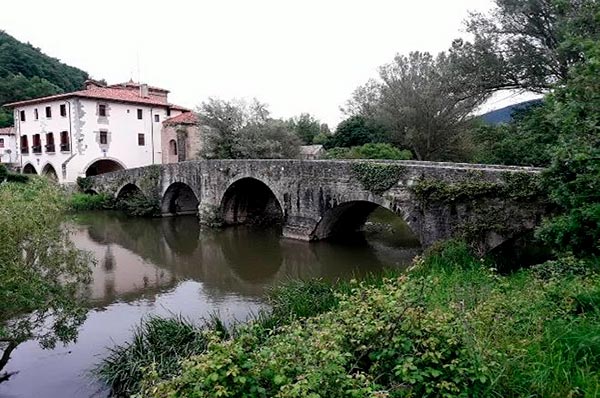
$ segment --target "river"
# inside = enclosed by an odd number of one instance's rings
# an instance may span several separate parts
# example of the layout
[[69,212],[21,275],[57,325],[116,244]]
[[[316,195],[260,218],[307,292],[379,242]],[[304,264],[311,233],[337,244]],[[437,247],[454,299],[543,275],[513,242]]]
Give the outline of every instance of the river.
[[78,215],[65,224],[72,230],[72,239],[76,246],[93,253],[97,263],[93,270],[93,279],[84,294],[90,301],[87,318],[81,328],[76,342],[44,351],[34,340],[23,343],[13,352],[5,371],[18,372],[6,382],[0,383],[0,398],[27,398],[34,397],[57,398],[106,397],[110,394],[107,387],[90,376],[90,371],[106,354],[109,347],[126,342],[131,336],[133,327],[150,314],[166,315],[179,314],[191,319],[199,319],[217,313],[227,321],[244,320],[264,307],[265,292],[269,287],[290,279],[320,277],[331,281],[340,278],[356,278],[388,268],[404,268],[418,252],[417,242],[403,223],[380,210],[370,218],[365,232],[345,242],[321,242],[311,243],[282,239],[277,229],[268,230],[242,226],[218,230],[201,229],[195,216],[157,219],[127,218],[117,213],[101,212]]

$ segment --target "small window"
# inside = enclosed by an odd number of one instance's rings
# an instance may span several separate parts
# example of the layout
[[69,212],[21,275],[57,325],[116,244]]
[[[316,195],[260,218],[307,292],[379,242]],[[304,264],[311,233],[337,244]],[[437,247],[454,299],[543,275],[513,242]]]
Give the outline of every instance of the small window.
[[169,143],[169,151],[170,155],[177,155],[177,144],[175,140],[170,140]]
[[4,138],[0,138],[0,148],[4,148]]
[[42,149],[41,138],[40,134],[35,134],[31,137],[33,138],[32,152],[35,153],[40,154],[42,153]]
[[55,152],[55,149],[54,136],[52,132],[46,134],[46,152],[53,153]]
[[65,104],[61,104],[60,107],[60,113],[61,117],[66,117],[66,106]]
[[20,120],[24,122],[26,119],[25,112],[26,111],[22,110],[20,112]]
[[98,116],[102,117],[106,117],[107,115],[106,108],[106,104],[99,104],[98,107]]
[[141,120],[142,118],[143,120],[143,110],[141,109],[137,109],[137,119]]
[[157,114],[154,115],[154,120],[155,122],[159,122],[160,120],[160,116]]
[[29,152],[28,137],[26,136],[21,136],[21,153],[26,154],[30,153]]
[[166,113],[166,114],[168,118],[171,114],[171,109],[169,108],[167,108]]
[[69,151],[70,149],[69,140],[69,136],[67,131],[62,131],[60,134],[60,147],[61,151]]
[[145,144],[145,135],[143,133],[139,133],[141,134],[138,134],[138,145],[140,146],[144,146]]
[[39,119],[38,109],[36,107],[34,110],[34,119],[37,120]]
[[45,112],[46,118],[50,118],[52,117],[52,113],[51,108],[52,107],[48,106],[46,107],[45,108]]
[[100,131],[100,135],[99,140],[101,145],[106,145],[108,143],[107,136],[108,131]]

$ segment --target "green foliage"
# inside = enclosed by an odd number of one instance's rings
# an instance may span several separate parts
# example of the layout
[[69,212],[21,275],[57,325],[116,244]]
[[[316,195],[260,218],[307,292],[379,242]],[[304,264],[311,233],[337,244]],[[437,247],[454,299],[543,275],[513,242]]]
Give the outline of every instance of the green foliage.
[[320,122],[309,114],[307,113],[303,113],[299,116],[291,119],[287,122],[290,128],[300,139],[304,145],[308,145],[317,144],[314,140],[320,133],[321,127]]
[[97,376],[111,386],[112,393],[118,396],[129,396],[140,389],[140,384],[146,372],[151,366],[160,378],[174,377],[181,368],[180,361],[194,355],[204,352],[207,345],[205,331],[209,329],[220,332],[223,328],[218,320],[212,320],[201,327],[197,326],[189,321],[180,317],[166,318],[151,316],[143,321],[134,331],[133,338],[129,343],[111,348],[109,354],[94,371]]
[[365,163],[355,163],[357,164],[352,164],[351,169],[353,176],[359,180],[364,188],[365,189],[376,194],[381,194],[396,185],[405,170],[402,166],[391,164]]
[[108,195],[103,194],[99,194],[95,195],[83,193],[74,193],[69,199],[68,206],[70,211],[80,211],[99,210],[112,209],[114,206],[112,197]]
[[27,183],[29,181],[29,177],[26,175],[14,173],[9,172],[5,165],[1,164],[0,165],[0,184],[4,181],[11,182],[23,183]]
[[327,151],[326,159],[377,159],[400,160],[408,160],[412,159],[412,155],[410,151],[406,150],[401,150],[389,144],[383,143],[369,143],[359,147],[343,148],[332,148]]
[[116,208],[124,212],[129,216],[152,217],[161,216],[159,201],[154,198],[150,198],[140,192],[135,192],[128,196],[120,199],[116,203]]
[[[28,44],[21,43],[5,32],[0,31],[0,106],[6,103],[77,90],[82,88],[84,82],[88,77],[86,72],[62,63],[58,60],[45,55],[38,49]],[[12,126],[13,122],[12,111],[0,107],[0,127]]]
[[209,127],[205,134],[205,144],[200,154],[203,158],[214,159],[246,159],[267,158],[271,159],[284,158],[294,158],[298,156],[301,142],[297,135],[291,130],[288,123],[270,117],[267,105],[255,100],[251,103],[239,100],[227,101],[212,98],[203,103],[198,112],[203,124]]
[[77,177],[76,182],[76,183],[78,187],[81,192],[85,192],[91,189],[93,185],[93,184],[92,180],[88,177]]
[[384,132],[383,128],[372,120],[361,116],[351,116],[340,123],[337,127],[334,135],[330,136],[325,145],[326,148],[360,146],[368,143],[384,141]]
[[[60,188],[42,178],[32,178],[27,184],[6,182],[0,185],[0,200],[3,204],[0,208],[0,284],[0,346],[7,356],[20,343],[29,339],[36,339],[45,347],[52,347],[58,342],[69,342],[75,338],[78,326],[84,321],[86,311],[82,308],[81,289],[89,282],[91,257],[76,248],[69,238],[69,233],[61,223],[65,205],[65,199]],[[0,372],[6,363],[0,360]]]

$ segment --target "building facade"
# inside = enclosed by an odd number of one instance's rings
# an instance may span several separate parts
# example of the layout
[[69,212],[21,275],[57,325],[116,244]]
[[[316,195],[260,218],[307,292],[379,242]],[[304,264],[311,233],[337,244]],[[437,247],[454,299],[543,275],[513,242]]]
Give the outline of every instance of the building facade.
[[17,139],[14,127],[9,127],[5,128],[0,128],[0,163],[6,164],[15,165],[19,164],[19,153],[17,145]]
[[201,150],[204,143],[203,137],[198,116],[192,112],[186,112],[168,119],[163,122],[162,139],[162,163],[175,163],[187,160],[199,159]]
[[168,90],[131,82],[107,86],[87,80],[85,90],[8,104],[14,110],[15,122],[14,130],[19,154],[19,162],[22,172],[49,176],[63,183],[73,183],[79,177],[89,176],[117,170],[162,163],[162,141],[161,136],[162,122],[167,119],[185,113],[187,109],[168,103]]

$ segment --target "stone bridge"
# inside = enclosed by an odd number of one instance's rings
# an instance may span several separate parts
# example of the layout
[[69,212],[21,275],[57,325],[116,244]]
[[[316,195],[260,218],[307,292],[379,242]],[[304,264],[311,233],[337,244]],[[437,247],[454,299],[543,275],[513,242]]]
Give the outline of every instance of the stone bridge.
[[222,224],[231,225],[259,220],[280,221],[284,237],[303,240],[320,240],[360,228],[373,210],[380,206],[400,216],[412,230],[424,247],[466,231],[478,235],[484,251],[533,229],[545,212],[545,206],[537,196],[529,191],[540,170],[531,168],[466,164],[405,161],[204,160],[150,166],[113,172],[88,178],[90,191],[112,195],[118,199],[139,191],[160,206],[162,215],[197,214],[201,223],[208,225]]

